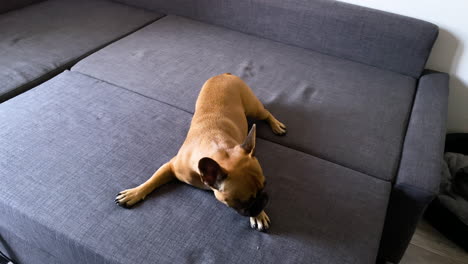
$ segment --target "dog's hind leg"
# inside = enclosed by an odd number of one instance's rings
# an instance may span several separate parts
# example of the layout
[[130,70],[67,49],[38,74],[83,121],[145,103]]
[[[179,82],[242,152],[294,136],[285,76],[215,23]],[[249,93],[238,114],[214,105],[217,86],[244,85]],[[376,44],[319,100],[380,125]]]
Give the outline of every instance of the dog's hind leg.
[[263,105],[250,88],[250,87],[245,84],[244,91],[242,91],[242,99],[247,116],[260,120],[265,120],[270,126],[273,132],[278,135],[282,135],[286,134],[286,126],[275,118],[267,109],[265,109]]
[[138,202],[144,200],[146,196],[158,187],[176,178],[175,177],[172,169],[171,162],[167,162],[158,169],[147,181],[140,185],[134,188],[124,190],[118,193],[115,202],[119,205],[123,207],[128,208],[132,206]]
[[265,120],[270,126],[273,132],[278,135],[285,135],[286,133],[286,126],[275,118],[268,110],[264,109],[265,114],[263,115],[268,117],[265,118],[260,120]]

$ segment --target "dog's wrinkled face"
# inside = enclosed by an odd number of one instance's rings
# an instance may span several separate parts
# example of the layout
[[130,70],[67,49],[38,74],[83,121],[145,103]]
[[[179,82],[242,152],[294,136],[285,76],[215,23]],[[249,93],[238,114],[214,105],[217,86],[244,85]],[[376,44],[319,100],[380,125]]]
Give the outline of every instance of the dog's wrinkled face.
[[239,159],[233,167],[233,168],[227,171],[227,176],[218,189],[214,190],[214,193],[217,199],[234,209],[240,214],[246,216],[257,216],[265,207],[268,201],[268,195],[264,192],[265,180],[259,162],[255,157],[246,156],[246,157]]
[[219,163],[210,158],[204,158],[199,161],[199,168],[202,181],[212,189],[217,199],[235,210],[240,214],[246,216],[257,216],[264,208],[268,201],[268,195],[264,192],[265,180],[261,167],[258,161],[254,156],[255,146],[255,126],[253,126],[243,145],[236,146],[227,159],[223,160]]

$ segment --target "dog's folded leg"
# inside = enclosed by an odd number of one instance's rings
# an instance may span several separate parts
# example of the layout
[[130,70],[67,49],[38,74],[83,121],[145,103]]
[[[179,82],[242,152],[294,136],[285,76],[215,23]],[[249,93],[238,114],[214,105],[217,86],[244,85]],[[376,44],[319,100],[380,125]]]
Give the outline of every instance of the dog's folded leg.
[[248,85],[242,82],[245,85],[241,85],[240,88],[243,105],[245,110],[245,114],[249,117],[254,118],[258,120],[265,120],[270,126],[273,132],[277,135],[286,135],[286,126],[275,118],[264,106],[261,102],[256,96]]
[[161,166],[152,176],[152,177],[142,184],[134,188],[124,190],[119,192],[114,202],[123,207],[128,208],[132,206],[143,199],[156,188],[170,181],[175,178],[174,174],[172,170],[171,161]]

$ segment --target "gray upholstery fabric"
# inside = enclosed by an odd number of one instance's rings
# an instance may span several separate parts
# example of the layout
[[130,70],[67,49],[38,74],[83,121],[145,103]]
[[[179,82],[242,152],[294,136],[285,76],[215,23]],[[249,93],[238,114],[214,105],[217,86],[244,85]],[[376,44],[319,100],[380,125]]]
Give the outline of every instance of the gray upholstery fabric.
[[120,2],[152,9],[165,13],[184,16],[251,34],[257,35],[277,41],[356,61],[389,70],[417,77],[421,74],[434,42],[438,34],[437,26],[420,20],[331,0],[222,0],[180,0],[176,1],[158,0],[117,0]]
[[46,251],[38,247],[38,245],[34,244],[27,240],[23,240],[13,233],[6,229],[3,229],[0,224],[0,251],[2,252],[17,263],[20,264],[63,264],[52,255]]
[[3,0],[1,1],[0,2],[0,14],[10,11],[18,9],[29,5],[32,4],[43,1],[44,0]]
[[288,126],[288,134],[284,137],[274,136],[271,131],[263,122],[259,122],[258,135],[270,140],[386,180],[392,179],[396,172],[416,82],[413,78],[342,59],[321,54],[175,16],[168,16],[109,46],[81,61],[71,69],[126,88],[192,112],[201,86],[210,77],[227,71],[242,77],[271,112]]
[[378,256],[379,263],[399,263],[403,256],[410,242],[416,228],[416,227],[428,205],[433,199],[435,196],[414,186],[404,185],[394,185],[391,193],[380,246]]
[[443,152],[448,100],[448,74],[428,71],[420,78],[405,141],[399,171],[393,188],[386,219],[383,235],[379,252],[379,259],[397,263],[401,260],[415,230],[416,226],[428,204],[432,201],[438,189],[441,177],[441,166]]
[[44,76],[49,77],[62,71],[77,60],[116,39],[154,20],[161,16],[155,13],[107,1],[85,0],[81,1],[67,0],[50,0],[0,16],[0,102],[12,97],[21,92],[38,84],[38,80],[45,80]]
[[279,260],[285,263],[374,263],[391,184],[264,140],[258,140],[257,153],[268,181],[267,190],[272,198],[267,208],[273,223],[269,234],[250,230],[248,220],[215,200],[212,193],[177,183],[168,184],[149,196],[145,202],[128,211],[113,204],[114,195],[120,190],[137,185],[148,178],[158,167],[176,153],[184,138],[191,118],[190,114],[126,90],[74,72],[66,72],[49,81],[0,105],[0,182],[0,230],[6,230],[47,252],[62,263],[275,263]]
[[404,145],[401,162],[396,183],[411,185],[431,193],[437,193],[440,184],[441,166],[446,128],[448,97],[448,83],[449,77],[447,73],[428,72],[419,79],[419,83]]

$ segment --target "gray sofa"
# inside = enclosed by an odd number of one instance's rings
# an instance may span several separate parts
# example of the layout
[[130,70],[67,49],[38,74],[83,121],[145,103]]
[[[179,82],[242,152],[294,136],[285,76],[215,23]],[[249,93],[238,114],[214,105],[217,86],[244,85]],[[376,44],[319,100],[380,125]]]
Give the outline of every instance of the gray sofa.
[[[423,69],[438,32],[437,26],[423,21],[334,1],[230,0],[133,0],[105,1],[48,0],[0,14],[0,98],[4,101],[0,106],[0,249],[19,263],[370,263],[399,262],[411,238],[417,222],[438,189],[447,108],[448,74]],[[285,137],[274,136],[263,122],[258,123],[258,156],[267,179],[270,202],[266,209],[272,219],[272,226],[267,234],[250,230],[247,219],[216,201],[211,193],[175,182],[158,189],[143,203],[128,211],[113,204],[114,195],[122,189],[138,185],[175,154],[185,138],[199,90],[206,78],[228,71],[243,78],[269,110],[289,128]]]

